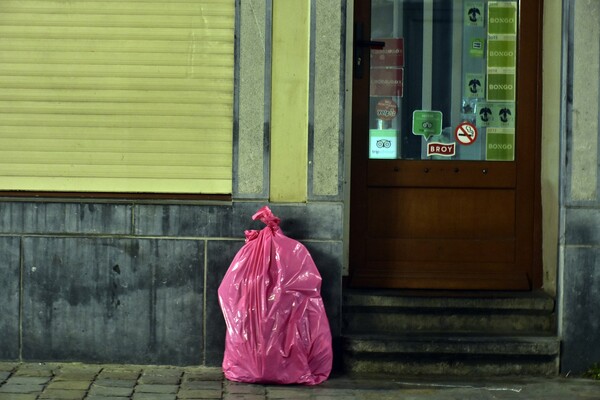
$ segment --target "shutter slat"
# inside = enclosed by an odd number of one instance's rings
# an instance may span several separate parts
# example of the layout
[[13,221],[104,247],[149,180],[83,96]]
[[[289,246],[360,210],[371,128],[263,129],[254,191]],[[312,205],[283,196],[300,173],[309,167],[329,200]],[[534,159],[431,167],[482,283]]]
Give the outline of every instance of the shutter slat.
[[[34,77],[34,76],[46,78],[35,83],[42,84],[48,80],[63,82],[77,81],[81,78],[97,77],[95,79],[110,78],[99,82],[105,84],[121,78],[129,78],[128,81],[139,81],[143,78],[161,78],[161,81],[171,78],[186,79],[178,81],[164,81],[169,85],[180,87],[184,90],[191,90],[191,86],[186,89],[185,84],[197,86],[196,81],[225,80],[224,85],[231,80],[231,70],[224,68],[218,68],[202,66],[196,66],[192,69],[187,66],[121,65],[87,65],[65,64],[24,64],[16,63],[6,59],[4,64],[0,62],[0,78],[9,83],[4,77],[17,77],[21,76]],[[29,80],[24,80],[25,84]],[[120,82],[128,82],[124,80]]]
[[104,27],[90,27],[80,26],[70,27],[40,26],[4,25],[0,24],[0,37],[11,38],[33,38],[56,39],[67,39],[71,38],[115,40],[115,39],[128,40],[189,40],[191,35],[195,41],[209,40],[214,41],[232,42],[233,29],[223,28],[199,29],[201,28],[183,28],[179,29],[173,28],[141,27],[125,27],[108,29]]
[[98,188],[110,187],[112,192],[125,192],[129,193],[142,192],[149,192],[148,187],[152,188],[151,192],[156,193],[228,193],[231,189],[231,179],[203,179],[199,178],[187,179],[177,178],[165,179],[143,178],[119,178],[115,177],[107,178],[75,177],[61,178],[47,177],[43,178],[22,176],[14,177],[0,175],[0,187],[27,187],[29,191],[86,192],[98,192]]
[[[146,154],[153,164],[156,159],[155,154],[162,153],[174,155],[181,154],[211,155],[216,154],[227,155],[231,151],[230,142],[190,141],[152,141],[142,140],[138,141],[129,139],[118,141],[88,139],[74,140],[34,139],[12,139],[8,141],[0,141],[2,152],[11,151],[22,156],[35,158],[35,154],[45,151],[49,153],[65,151],[67,152],[80,153],[86,158],[90,157],[88,153],[101,153],[105,152],[120,153],[125,160],[128,155],[139,153]],[[125,147],[127,152],[122,152]],[[185,153],[182,149],[188,149]]]
[[197,179],[200,175],[205,179],[226,179],[230,174],[231,167],[219,167],[215,166],[201,167],[187,167],[179,166],[173,167],[167,166],[129,165],[125,166],[99,165],[48,164],[14,164],[8,165],[4,164],[0,164],[0,174],[9,177],[21,176],[54,177],[59,176],[100,178],[104,177],[125,178],[153,178],[168,179],[172,178]]
[[66,115],[40,114],[4,114],[0,113],[0,121],[7,126],[14,125],[40,126],[89,127],[112,127],[139,128],[143,127],[152,128],[170,128],[176,130],[172,127],[191,129],[202,127],[204,128],[225,129],[229,130],[227,137],[231,136],[232,120],[211,120],[206,118],[183,116],[178,117],[160,116],[104,115],[92,115],[76,118]]
[[97,102],[126,103],[191,104],[201,105],[206,104],[221,104],[230,106],[233,100],[233,95],[230,93],[213,93],[209,90],[203,91],[155,91],[149,90],[145,91],[139,90],[100,90],[36,89],[20,89],[8,88],[0,91],[0,101],[5,101],[22,102],[26,101],[51,102]]
[[143,154],[129,153],[125,155],[121,152],[115,153],[87,152],[89,153],[57,151],[56,152],[44,151],[12,152],[4,151],[0,151],[0,169],[4,168],[4,165],[9,164],[17,165],[24,159],[30,160],[29,164],[44,164],[48,166],[64,164],[67,160],[69,165],[82,166],[80,165],[118,166],[122,167],[131,166],[143,166],[154,167],[157,165],[164,167],[174,167],[178,166],[189,167],[203,167],[207,168],[218,167],[231,168],[231,159],[224,154],[213,155],[205,153],[203,157],[199,157],[199,154],[183,154],[177,153],[167,154],[163,152],[157,153],[149,153]]
[[0,79],[0,87],[5,88],[22,88],[93,89],[119,89],[167,91],[174,90],[220,92],[233,93],[232,79],[190,79],[162,78],[149,79],[98,77],[99,78],[89,77],[32,77],[2,76]]
[[3,113],[28,114],[56,114],[79,115],[136,115],[167,116],[200,116],[209,119],[216,119],[219,117],[228,117],[231,113],[231,107],[226,105],[211,103],[199,105],[195,104],[161,103],[135,103],[129,102],[121,103],[99,102],[52,102],[0,101],[0,111]]
[[107,128],[103,127],[87,127],[83,128],[79,127],[51,126],[4,126],[0,125],[0,138],[7,139],[21,139],[25,138],[32,139],[74,140],[78,139],[93,138],[97,140],[105,140],[109,141],[120,140],[134,140],[143,141],[143,140],[172,142],[181,141],[216,142],[222,141],[230,144],[231,142],[228,129],[210,129],[206,128],[194,129],[177,129],[149,127],[137,128],[133,127],[116,129],[111,127]]

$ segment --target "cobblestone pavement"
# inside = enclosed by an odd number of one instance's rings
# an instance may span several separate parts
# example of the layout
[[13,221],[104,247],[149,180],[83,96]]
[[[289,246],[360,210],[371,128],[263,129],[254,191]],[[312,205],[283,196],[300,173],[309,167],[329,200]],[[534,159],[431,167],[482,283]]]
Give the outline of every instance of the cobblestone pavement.
[[486,400],[490,399],[557,400],[600,399],[600,381],[558,378],[487,378],[483,380],[471,379],[413,378],[365,377],[334,376],[322,384],[314,387],[241,384],[224,380],[219,368],[122,365],[99,365],[68,363],[57,364],[17,363],[0,363],[0,400],[36,400],[40,399],[89,400],[143,400],[212,399],[249,400],[283,399],[314,400],[367,399],[380,400],[396,399],[411,400]]

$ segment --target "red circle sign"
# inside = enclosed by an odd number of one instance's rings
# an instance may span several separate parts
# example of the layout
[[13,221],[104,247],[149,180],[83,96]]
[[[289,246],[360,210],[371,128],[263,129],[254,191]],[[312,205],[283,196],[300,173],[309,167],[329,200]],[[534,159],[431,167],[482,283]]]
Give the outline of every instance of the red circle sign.
[[463,122],[456,127],[454,134],[456,139],[460,144],[465,145],[470,145],[474,143],[477,139],[478,133],[476,126],[471,123],[467,122]]

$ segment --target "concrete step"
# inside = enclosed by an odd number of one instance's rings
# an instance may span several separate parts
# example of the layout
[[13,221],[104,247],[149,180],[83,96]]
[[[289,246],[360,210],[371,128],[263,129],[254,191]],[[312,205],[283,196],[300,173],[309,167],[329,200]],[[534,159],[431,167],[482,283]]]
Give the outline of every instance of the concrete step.
[[402,292],[350,291],[344,294],[343,311],[344,333],[384,333],[393,334],[411,332],[438,332],[479,333],[492,332],[496,334],[501,333],[508,335],[519,334],[547,334],[555,331],[554,299],[543,293],[497,293],[469,294],[469,296],[436,294],[435,296],[412,296]]
[[556,375],[558,371],[558,364],[560,348],[560,339],[550,336],[494,336],[443,334],[429,334],[387,335],[344,335],[344,365],[348,373],[375,373],[401,375],[511,375],[515,374],[536,375]]
[[348,373],[379,373],[406,375],[505,375],[516,374],[539,375],[554,375],[558,373],[560,341],[556,336],[554,305],[554,299],[542,292],[513,293],[509,292],[414,292],[383,290],[349,290],[344,293],[343,314],[344,365]]

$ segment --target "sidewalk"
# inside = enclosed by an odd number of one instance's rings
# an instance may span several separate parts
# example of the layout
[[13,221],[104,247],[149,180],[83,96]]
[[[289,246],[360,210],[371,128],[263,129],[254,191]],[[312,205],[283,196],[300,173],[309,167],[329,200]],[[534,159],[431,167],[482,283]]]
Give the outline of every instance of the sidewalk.
[[313,400],[360,399],[387,400],[395,399],[410,400],[432,399],[475,400],[502,399],[555,400],[600,399],[600,381],[558,378],[527,378],[523,377],[501,378],[400,378],[335,376],[317,387],[240,384],[224,380],[219,368],[122,365],[101,365],[70,363],[51,363],[45,364],[0,362],[0,400],[62,399],[67,400],[113,400],[136,399],[155,400],[200,399],[260,400],[270,399]]

